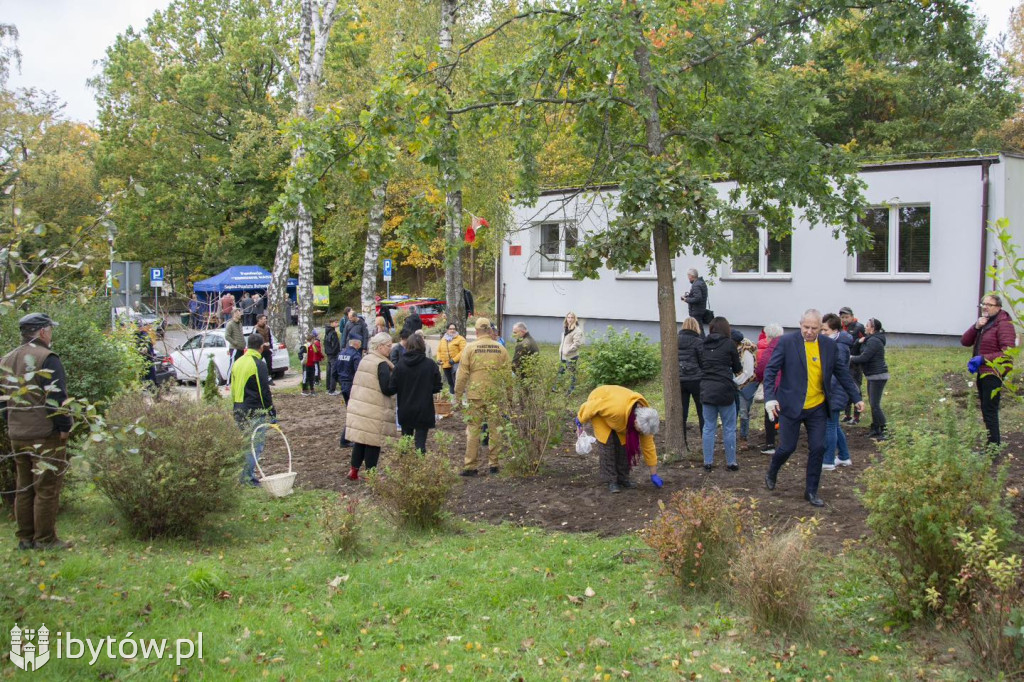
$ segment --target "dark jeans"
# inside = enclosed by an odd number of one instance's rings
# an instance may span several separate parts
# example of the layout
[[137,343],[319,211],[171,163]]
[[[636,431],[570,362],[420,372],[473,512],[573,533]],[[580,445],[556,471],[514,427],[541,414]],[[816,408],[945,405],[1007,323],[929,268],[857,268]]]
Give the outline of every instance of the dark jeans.
[[629,473],[630,469],[625,446],[621,444],[614,430],[609,436],[607,443],[597,443],[599,458],[600,477],[603,482],[608,484],[615,483],[621,484],[629,482]]
[[768,447],[775,447],[776,441],[776,423],[769,418],[767,412],[764,412],[765,445]]
[[401,430],[402,436],[413,436],[416,449],[422,453],[426,452],[425,448],[428,434],[430,427],[426,427],[402,425]]
[[267,366],[268,372],[272,381],[273,377],[273,353],[270,349],[262,351],[261,355]]
[[803,423],[807,433],[809,450],[806,469],[806,493],[816,495],[819,487],[825,447],[827,406],[823,404],[808,410],[802,410],[798,418],[793,419],[779,413],[780,429],[779,444],[769,466],[768,475],[774,479],[781,468],[796,449],[801,425]]
[[337,384],[335,372],[338,356],[336,355],[328,355],[327,392],[333,392],[336,390]]
[[359,443],[355,443],[352,450],[351,463],[352,467],[358,469],[365,463],[365,467],[367,471],[373,469],[377,466],[381,449],[379,446],[372,446]]
[[311,393],[314,391],[314,387],[317,380],[317,365],[308,365],[303,367],[304,371],[302,387],[303,392],[307,391]]
[[457,365],[447,368],[443,368],[444,376],[448,384],[450,392],[454,397],[455,391],[455,383],[456,377]]
[[988,433],[988,444],[1001,444],[999,420],[999,415],[1001,391],[993,395],[993,391],[1002,386],[1002,381],[999,376],[992,374],[979,375],[977,383],[982,416]]
[[[49,543],[57,541],[56,524],[60,493],[67,467],[66,441],[62,440],[58,433],[38,441],[10,441],[14,455],[16,474],[15,515],[17,526],[16,535],[19,540]],[[39,462],[44,462],[56,468],[40,470]]]
[[[850,368],[850,373],[853,380],[857,385],[860,390],[862,386],[863,370],[861,365],[851,363]],[[845,409],[845,417],[850,417],[852,416],[855,421],[859,421],[860,417],[859,413],[853,411],[854,401],[847,402]]]
[[700,397],[700,380],[694,381],[680,381],[680,385],[682,397],[682,405],[684,433],[688,418],[690,401],[692,396],[698,420],[700,430],[703,431],[704,423],[704,419]]
[[873,380],[869,379],[867,382],[867,389],[872,418],[871,433],[877,435],[884,434],[886,426],[886,418],[882,409],[881,404],[884,389],[887,382],[887,379]]

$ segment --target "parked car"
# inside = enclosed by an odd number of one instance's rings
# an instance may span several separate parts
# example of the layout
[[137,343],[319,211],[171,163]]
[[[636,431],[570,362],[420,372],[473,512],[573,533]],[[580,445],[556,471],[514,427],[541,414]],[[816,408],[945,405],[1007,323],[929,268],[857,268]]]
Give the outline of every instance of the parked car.
[[434,327],[437,323],[439,316],[445,314],[446,308],[446,301],[432,298],[393,298],[379,301],[376,306],[376,314],[381,315],[382,306],[391,309],[392,319],[396,312],[402,310],[406,311],[410,314],[415,313],[419,314],[423,323],[424,327]]
[[[223,329],[216,329],[196,334],[177,348],[168,356],[174,368],[175,376],[178,382],[195,381],[205,381],[210,358],[213,357],[218,383],[224,383],[229,376],[230,358],[230,349],[226,341]],[[285,343],[275,343],[272,361],[274,378],[280,378],[284,375],[289,365],[289,355]]]
[[163,338],[166,328],[166,319],[164,315],[158,315],[150,306],[138,300],[131,309],[124,307],[115,307],[114,312],[115,318],[123,323],[133,323],[140,328],[150,326],[158,338]]

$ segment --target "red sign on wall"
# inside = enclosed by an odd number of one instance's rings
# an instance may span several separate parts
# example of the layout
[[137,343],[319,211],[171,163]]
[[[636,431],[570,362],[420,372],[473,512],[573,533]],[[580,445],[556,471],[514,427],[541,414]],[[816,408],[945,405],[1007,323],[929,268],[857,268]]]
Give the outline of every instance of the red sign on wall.
[[522,256],[522,249],[521,245],[509,245],[509,256]]

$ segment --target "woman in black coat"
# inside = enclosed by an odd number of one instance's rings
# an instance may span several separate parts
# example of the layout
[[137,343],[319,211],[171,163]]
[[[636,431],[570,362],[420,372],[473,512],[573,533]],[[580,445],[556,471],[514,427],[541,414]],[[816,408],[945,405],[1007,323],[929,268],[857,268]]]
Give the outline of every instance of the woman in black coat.
[[682,396],[684,439],[685,444],[690,400],[692,396],[698,418],[700,430],[703,431],[704,423],[700,392],[700,383],[703,376],[703,340],[700,335],[700,326],[696,319],[689,317],[683,321],[681,329],[678,334],[678,358],[680,387]]
[[868,320],[865,330],[866,335],[857,341],[861,346],[860,354],[851,356],[851,364],[860,366],[867,381],[867,389],[872,419],[871,429],[869,435],[873,439],[881,441],[886,439],[887,421],[881,405],[885,387],[889,377],[888,368],[885,359],[886,336],[880,320],[873,318]]
[[428,432],[436,423],[433,396],[442,391],[442,381],[440,372],[436,363],[426,357],[425,338],[419,334],[412,334],[406,342],[406,350],[392,372],[390,379],[390,387],[397,395],[397,417],[403,436],[413,436],[416,448],[424,453]]
[[736,400],[737,390],[734,377],[743,370],[737,347],[731,336],[731,327],[724,317],[714,317],[709,326],[709,333],[704,341],[703,354],[703,376],[700,387],[704,420],[702,439],[704,468],[709,471],[713,468],[713,457],[717,423],[721,418],[728,471],[735,471],[739,469],[736,457],[737,427],[737,417]]

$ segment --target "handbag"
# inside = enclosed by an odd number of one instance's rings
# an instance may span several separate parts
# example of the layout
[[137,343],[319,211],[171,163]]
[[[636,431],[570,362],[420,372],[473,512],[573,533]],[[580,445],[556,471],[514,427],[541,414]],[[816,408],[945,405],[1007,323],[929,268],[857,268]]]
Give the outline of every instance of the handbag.
[[714,312],[710,309],[706,309],[703,315],[701,320],[703,324],[710,324],[712,320],[713,320],[715,316]]

